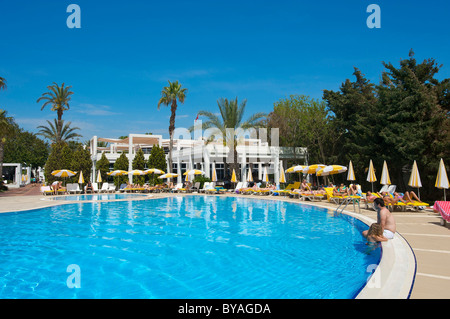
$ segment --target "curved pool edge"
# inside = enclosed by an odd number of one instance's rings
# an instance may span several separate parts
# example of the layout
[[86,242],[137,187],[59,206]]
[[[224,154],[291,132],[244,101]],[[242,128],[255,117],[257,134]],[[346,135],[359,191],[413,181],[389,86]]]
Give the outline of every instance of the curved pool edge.
[[[414,283],[417,265],[415,256],[411,247],[404,237],[400,233],[396,232],[394,238],[382,243],[382,256],[378,266],[375,270],[368,282],[355,298],[357,299],[409,299]],[[368,225],[376,221],[366,216],[347,211],[344,211],[344,213],[360,220]]]
[[[382,243],[382,254],[381,259],[374,272],[366,285],[364,285],[354,299],[409,299],[414,285],[415,278],[417,267],[417,262],[413,250],[407,241],[400,233],[396,232],[395,237],[392,239]],[[364,215],[344,210],[343,213],[359,220],[368,225],[377,221]],[[300,204],[316,206],[330,210],[334,209],[316,202],[301,202],[289,199],[285,199],[285,201]],[[265,195],[263,198],[268,199]]]

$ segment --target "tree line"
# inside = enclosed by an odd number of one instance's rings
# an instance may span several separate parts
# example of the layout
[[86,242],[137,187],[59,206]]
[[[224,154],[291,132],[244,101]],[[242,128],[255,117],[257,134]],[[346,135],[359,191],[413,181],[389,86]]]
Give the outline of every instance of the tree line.
[[[415,59],[412,49],[407,59],[402,59],[399,66],[395,66],[391,63],[382,62],[384,67],[379,84],[372,83],[358,68],[354,68],[354,80],[346,79],[337,91],[324,90],[322,100],[317,100],[301,95],[294,95],[275,103],[273,112],[268,115],[268,128],[278,127],[280,131],[280,146],[303,146],[308,148],[308,160],[310,164],[317,163],[346,165],[352,160],[357,180],[366,190],[370,185],[366,180],[370,158],[377,169],[376,174],[380,180],[383,161],[387,162],[392,183],[397,185],[399,190],[408,190],[408,181],[414,160],[417,161],[423,186],[420,192],[427,199],[436,199],[442,195],[434,186],[440,159],[450,160],[450,79],[439,80],[435,77],[442,67],[432,57],[420,63]],[[344,175],[335,177],[342,182]]]

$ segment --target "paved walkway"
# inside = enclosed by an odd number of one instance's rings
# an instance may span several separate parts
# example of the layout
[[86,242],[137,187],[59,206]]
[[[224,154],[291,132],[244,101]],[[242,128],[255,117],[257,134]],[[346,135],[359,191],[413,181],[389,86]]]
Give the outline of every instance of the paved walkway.
[[[401,234],[408,242],[413,249],[417,262],[417,269],[415,281],[411,296],[412,299],[450,299],[450,227],[448,223],[445,227],[440,225],[440,217],[431,210],[414,212],[412,211],[404,212],[395,212],[393,213],[397,223],[397,232]],[[30,185],[16,190],[11,190],[4,193],[0,193],[0,213],[17,210],[23,210],[41,207],[51,206],[60,204],[61,202],[42,200],[45,197],[39,194],[39,187]],[[361,214],[376,220],[376,213],[372,210],[361,209]],[[317,203],[334,210],[336,205],[323,201]],[[347,210],[351,212],[354,208],[350,207]],[[265,198],[258,196],[251,196],[254,197]],[[164,196],[172,196],[170,195],[164,194]],[[158,197],[157,193],[154,197]],[[309,202],[304,203],[314,204]]]
[[4,192],[0,192],[0,197],[13,196],[25,196],[36,195],[40,195],[40,184],[29,184],[24,187],[17,188],[13,188],[9,190]]

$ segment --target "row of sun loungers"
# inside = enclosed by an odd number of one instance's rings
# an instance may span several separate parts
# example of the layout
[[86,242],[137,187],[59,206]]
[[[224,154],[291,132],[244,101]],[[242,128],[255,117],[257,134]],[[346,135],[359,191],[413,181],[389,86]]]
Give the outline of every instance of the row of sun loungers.
[[[119,192],[160,192],[183,193],[188,193],[195,192],[209,194],[214,194],[235,193],[246,195],[262,195],[287,196],[303,200],[316,201],[326,200],[337,205],[341,205],[345,201],[351,200],[354,202],[364,202],[366,209],[370,209],[373,200],[368,200],[365,193],[361,193],[361,196],[348,196],[344,195],[340,196],[333,195],[333,188],[325,188],[325,194],[310,192],[300,192],[296,191],[300,186],[300,182],[288,185],[285,190],[259,189],[248,188],[248,183],[244,182],[239,182],[234,189],[226,189],[221,186],[215,186],[213,182],[205,182],[202,189],[197,181],[192,188],[184,188],[182,183],[177,184],[174,188],[165,188],[161,185],[150,187],[131,187],[126,184],[122,184],[119,189]],[[399,201],[396,203],[390,203],[386,202],[386,207],[392,210],[398,208],[403,211],[407,209],[417,210],[421,207],[426,207],[430,204],[418,201],[414,201],[405,203]],[[85,193],[115,193],[116,189],[114,184],[104,183],[99,190],[97,183],[92,183],[93,190]],[[66,186],[66,188],[58,189],[57,194],[80,194],[82,191],[78,183],[68,184]],[[50,186],[42,186],[41,191],[43,195],[53,195],[54,193]],[[380,191],[385,191],[393,198],[392,194],[395,190],[395,185],[391,185]],[[377,193],[372,194],[379,197]]]

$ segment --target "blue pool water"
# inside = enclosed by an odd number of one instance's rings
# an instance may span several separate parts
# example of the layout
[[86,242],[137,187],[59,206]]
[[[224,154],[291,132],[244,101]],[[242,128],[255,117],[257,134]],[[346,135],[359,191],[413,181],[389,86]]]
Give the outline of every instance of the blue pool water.
[[126,199],[141,198],[146,195],[138,194],[110,194],[104,193],[102,194],[88,194],[78,195],[74,195],[54,196],[49,198],[52,200],[56,200],[79,201],[90,201],[95,200],[93,201],[104,200],[111,200]]
[[[353,298],[366,282],[372,264],[378,264],[381,254],[379,247],[369,253],[360,232],[368,228],[364,223],[345,215],[335,216],[325,209],[288,202],[219,196],[178,196],[166,198],[132,201],[75,203],[24,212],[0,214],[0,298],[275,298]],[[72,288],[79,283],[80,288]]]

